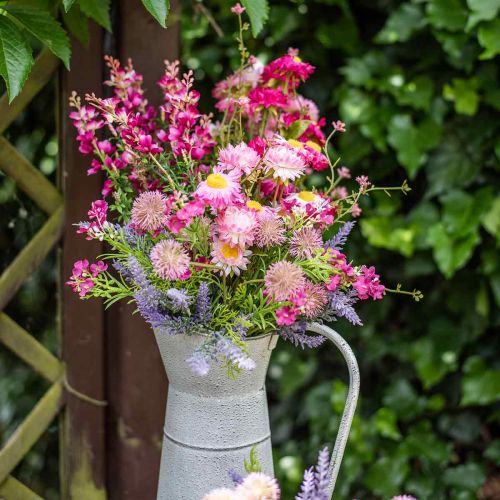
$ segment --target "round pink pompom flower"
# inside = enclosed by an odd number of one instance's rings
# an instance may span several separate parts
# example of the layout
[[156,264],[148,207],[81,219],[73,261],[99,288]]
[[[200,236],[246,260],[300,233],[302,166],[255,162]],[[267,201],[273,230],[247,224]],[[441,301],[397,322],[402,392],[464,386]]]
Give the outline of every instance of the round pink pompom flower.
[[266,210],[260,214],[256,231],[256,243],[258,247],[269,247],[281,244],[285,242],[285,227],[282,218],[275,214],[274,212]]
[[240,174],[243,173],[247,175],[251,173],[257,166],[260,160],[260,155],[253,149],[243,142],[235,146],[229,145],[219,151],[217,170],[221,169],[228,172],[234,170]]
[[319,230],[312,227],[304,227],[294,232],[290,240],[290,253],[291,255],[300,259],[309,259],[313,257],[316,249],[322,248],[323,242],[321,233]]
[[328,301],[328,297],[326,289],[321,285],[312,283],[308,281],[304,289],[304,300],[303,309],[305,317],[312,318],[318,316],[322,311],[326,305]]
[[217,219],[218,234],[220,239],[233,245],[248,246],[252,245],[255,235],[255,231],[257,224],[257,219],[255,214],[251,209],[232,206],[226,209]]
[[282,302],[287,300],[299,291],[305,284],[305,277],[303,271],[295,264],[285,261],[280,261],[271,265],[265,275],[265,285],[266,293],[272,297],[278,302]]
[[174,240],[162,240],[153,247],[150,253],[150,257],[155,273],[160,277],[167,280],[174,280],[182,278],[189,271],[190,257],[180,243]]
[[148,191],[140,194],[134,201],[131,214],[131,223],[137,228],[142,231],[149,231],[153,232],[159,230],[165,222],[166,217],[165,213],[166,209],[166,198],[160,191]]
[[276,479],[270,477],[263,473],[254,472],[250,474],[244,479],[242,483],[238,485],[236,489],[237,497],[246,500],[280,500],[280,489]]

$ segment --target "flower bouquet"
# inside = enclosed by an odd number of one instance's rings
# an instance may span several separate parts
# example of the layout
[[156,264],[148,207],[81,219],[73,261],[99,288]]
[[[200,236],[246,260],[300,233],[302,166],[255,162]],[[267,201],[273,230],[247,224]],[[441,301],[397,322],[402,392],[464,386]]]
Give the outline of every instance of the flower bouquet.
[[[226,395],[245,394],[254,398],[248,407],[262,413],[261,435],[248,437],[238,458],[254,443],[267,441],[269,432],[263,385],[270,353],[277,335],[301,347],[317,347],[325,337],[306,333],[308,322],[329,323],[341,317],[357,325],[363,324],[353,306],[359,301],[381,299],[389,289],[382,285],[374,267],[352,263],[341,250],[355,222],[348,219],[360,216],[359,198],[377,190],[410,190],[406,183],[396,188],[374,186],[365,175],[356,178],[356,187],[350,191],[341,184],[352,176],[332,155],[334,134],[346,132],[344,123],[335,121],[329,134],[314,102],[301,95],[298,87],[315,71],[294,49],[265,65],[246,50],[243,34],[248,27],[242,20],[243,7],[232,7],[239,20],[240,68],[214,87],[216,117],[200,113],[191,70],[181,76],[178,62],[166,62],[165,73],[158,83],[163,93],[163,102],[157,109],[147,103],[142,86],[142,77],[129,62],[125,67],[111,57],[105,58],[111,75],[105,83],[112,89],[112,97],[105,99],[86,94],[84,104],[75,93],[70,99],[80,152],[93,156],[88,173],[105,175],[101,199],[92,203],[86,222],[79,223],[77,231],[89,239],[104,241],[110,250],[97,263],[77,260],[68,283],[81,298],[101,297],[108,306],[119,300],[131,300],[154,330],[170,381],[167,427],[176,402],[193,417],[175,437],[166,432],[167,447],[185,443],[184,436],[201,423],[192,407],[196,402],[182,400],[182,394],[216,394],[201,379],[224,390]],[[193,470],[192,459],[170,450],[162,462],[170,460]],[[327,186],[317,190],[310,184],[309,173],[326,171]],[[209,419],[206,400],[200,403],[200,418]],[[215,433],[209,449],[221,448],[221,436]],[[216,406],[210,409],[214,421],[222,417]],[[240,372],[236,380],[223,380],[220,372],[234,376]],[[263,458],[271,470],[270,446]],[[410,293],[418,300],[421,295],[416,291]],[[170,490],[169,500],[177,498]],[[206,472],[206,461],[199,466]],[[196,450],[199,443],[188,444]]]

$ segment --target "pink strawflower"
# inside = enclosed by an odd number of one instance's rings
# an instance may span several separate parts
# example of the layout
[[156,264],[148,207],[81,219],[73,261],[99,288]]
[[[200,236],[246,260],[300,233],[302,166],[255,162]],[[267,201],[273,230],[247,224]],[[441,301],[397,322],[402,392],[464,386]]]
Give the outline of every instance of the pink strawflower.
[[237,500],[237,496],[233,490],[226,488],[220,488],[213,490],[204,496],[202,500]]
[[262,156],[267,148],[267,143],[265,139],[259,136],[255,136],[250,142],[249,140],[248,146],[255,150],[258,154]]
[[246,270],[249,260],[248,258],[252,252],[243,248],[238,245],[232,245],[219,239],[215,239],[213,243],[213,249],[211,253],[212,257],[211,261],[223,274],[228,275],[232,273],[239,275],[241,270]]
[[241,498],[241,500],[280,500],[280,489],[276,479],[270,477],[263,473],[255,472],[250,474],[236,487],[237,498]]
[[271,210],[267,210],[262,212],[258,219],[258,224],[257,224],[255,241],[257,246],[262,248],[280,245],[285,242],[285,229],[283,221],[276,213]]
[[217,208],[224,208],[230,205],[241,197],[241,187],[239,183],[239,175],[233,171],[229,173],[213,173],[209,175],[205,181],[200,182],[194,194],[196,198],[202,201],[207,205]]
[[257,166],[260,160],[259,154],[253,149],[243,142],[235,146],[229,145],[219,151],[217,170],[225,171],[228,172],[234,170],[240,175],[244,173],[247,175],[251,173]]
[[345,123],[339,120],[332,122],[332,125],[335,131],[341,132],[345,132],[346,131],[345,127]]
[[362,212],[362,210],[359,205],[358,203],[354,203],[351,208],[351,213],[352,217],[356,218],[360,216]]
[[298,292],[305,285],[305,278],[304,273],[301,268],[294,264],[286,261],[279,261],[270,266],[265,275],[265,292],[277,302],[282,302],[287,300]]
[[385,292],[385,287],[380,284],[380,276],[375,271],[375,267],[372,266],[368,268],[364,264],[360,269],[360,275],[357,276],[352,286],[356,289],[358,297],[362,300],[365,300],[371,297],[374,300],[381,300]]
[[189,270],[190,258],[186,251],[180,243],[174,240],[162,240],[153,247],[150,253],[150,257],[154,271],[160,277],[166,280],[176,280],[181,278]]
[[232,245],[249,246],[253,244],[257,223],[257,219],[255,212],[245,207],[239,207],[231,206],[218,216],[216,223],[219,237],[223,241]]
[[314,256],[316,249],[322,249],[323,242],[321,232],[317,229],[308,226],[300,229],[294,232],[290,240],[290,254],[293,256],[303,260],[310,259]]
[[166,221],[166,217],[165,213],[166,209],[166,197],[160,191],[145,191],[138,196],[134,201],[131,213],[131,222],[133,226],[142,231],[149,232],[154,232],[162,228]]
[[303,308],[303,312],[306,317],[311,318],[315,317],[319,315],[326,305],[328,301],[328,297],[326,289],[321,285],[317,284],[307,281],[304,288],[304,292],[305,298]]
[[274,178],[278,178],[282,181],[293,181],[303,175],[306,167],[305,163],[297,152],[292,148],[285,146],[275,146],[269,149],[264,159],[267,171],[272,172]]
[[232,8],[231,6],[231,12],[235,14],[240,15],[246,10],[245,7],[241,6],[240,3],[236,3]]
[[288,306],[284,306],[277,309],[275,313],[276,318],[276,322],[278,326],[288,326],[293,324],[296,320],[297,314],[294,308]]
[[347,167],[343,166],[339,168],[338,167],[337,172],[340,178],[350,179],[351,178],[351,174],[349,169]]

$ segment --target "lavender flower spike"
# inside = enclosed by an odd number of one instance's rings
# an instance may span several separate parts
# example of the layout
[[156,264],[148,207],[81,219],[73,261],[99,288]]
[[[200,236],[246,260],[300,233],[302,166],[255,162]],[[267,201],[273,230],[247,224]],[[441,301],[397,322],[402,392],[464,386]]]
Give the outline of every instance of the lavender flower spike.
[[317,500],[329,500],[328,489],[330,478],[330,473],[329,468],[330,462],[329,451],[327,447],[324,447],[319,453],[318,458],[318,462],[316,466],[315,476],[316,482]]
[[341,250],[345,244],[350,233],[355,225],[355,221],[349,221],[344,224],[338,231],[336,235],[328,241],[324,243],[324,248],[331,248],[334,250]]
[[206,376],[210,369],[210,363],[207,355],[200,351],[195,351],[186,361],[194,373],[200,376]]
[[175,288],[171,288],[167,290],[166,295],[170,308],[175,312],[188,311],[192,300],[188,293],[184,290],[180,290]]
[[248,370],[252,370],[256,367],[255,361],[250,358],[247,354],[230,339],[219,334],[215,334],[218,336],[217,347],[217,352],[227,359],[227,360],[235,365],[240,368]]
[[355,291],[350,291],[346,293],[338,290],[330,294],[330,304],[331,312],[337,316],[346,318],[351,324],[362,326],[363,323],[354,309],[353,305],[357,302],[358,298]]
[[280,333],[281,337],[289,341],[297,347],[299,346],[303,349],[306,347],[315,348],[321,345],[327,339],[321,335],[310,335],[306,334],[307,324],[305,321],[300,321],[287,327],[281,328]]
[[314,472],[312,467],[304,471],[303,483],[302,481],[301,488],[299,494],[295,498],[295,500],[315,500],[316,484],[316,480]]
[[195,320],[201,323],[205,323],[211,321],[211,307],[210,292],[208,284],[206,282],[202,282],[199,287],[196,308],[195,316]]

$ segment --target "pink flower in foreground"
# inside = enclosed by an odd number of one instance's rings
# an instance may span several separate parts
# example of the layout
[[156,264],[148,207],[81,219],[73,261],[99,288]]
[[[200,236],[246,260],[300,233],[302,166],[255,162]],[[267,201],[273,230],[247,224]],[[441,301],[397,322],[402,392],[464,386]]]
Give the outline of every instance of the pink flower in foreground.
[[235,14],[240,15],[246,10],[245,7],[241,6],[241,4],[240,3],[236,3],[232,8],[231,6],[231,12]]
[[211,253],[212,257],[212,263],[226,275],[233,273],[239,275],[241,270],[246,270],[249,261],[248,256],[251,256],[251,251],[244,249],[238,245],[232,245],[217,238],[213,243],[213,249]]
[[362,212],[362,210],[359,205],[360,204],[356,203],[352,205],[351,209],[351,213],[352,217],[356,218],[360,216]]
[[321,232],[317,229],[310,227],[304,227],[294,232],[290,240],[290,253],[291,255],[300,259],[309,259],[313,257],[316,249],[322,249],[323,243]]
[[251,104],[255,107],[262,107],[267,108],[274,107],[281,108],[285,106],[287,101],[286,95],[279,89],[275,89],[267,87],[257,87],[251,91],[248,95]]
[[295,88],[303,81],[307,80],[314,71],[314,67],[311,65],[302,61],[296,54],[297,52],[292,50],[292,52],[275,60],[270,62],[264,69],[262,76],[264,83],[272,79],[286,82],[294,88]]
[[267,247],[279,245],[285,242],[285,229],[283,219],[270,210],[266,210],[259,216],[256,231],[256,243],[258,247]]
[[147,191],[140,194],[134,201],[131,213],[131,221],[132,225],[142,231],[149,232],[153,232],[162,228],[166,220],[165,212],[167,199],[160,191]]
[[240,498],[242,500],[280,500],[280,490],[276,479],[270,477],[263,473],[255,472],[248,475],[236,488],[236,498]]
[[232,172],[227,174],[221,173],[213,173],[208,176],[206,180],[201,182],[198,186],[194,194],[196,198],[215,208],[224,208],[230,205],[241,196],[241,187],[238,181],[239,179],[239,175]]
[[254,211],[244,208],[232,206],[227,208],[224,212],[219,215],[216,222],[220,239],[232,245],[238,245],[243,246],[252,244],[254,240],[257,223],[257,219]]
[[289,147],[285,146],[275,146],[269,149],[264,159],[267,171],[273,172],[273,178],[278,178],[282,181],[294,180],[302,176],[304,173],[306,166],[299,154]]
[[189,256],[180,243],[174,240],[162,240],[153,247],[150,253],[150,257],[155,273],[160,277],[167,280],[173,280],[180,279],[189,269],[190,260]]
[[241,176],[241,173],[250,174],[257,166],[260,160],[259,154],[253,149],[243,142],[235,146],[229,145],[219,151],[217,170],[228,171],[236,170]]
[[97,263],[93,264],[90,265],[90,271],[93,277],[95,277],[106,270],[107,270],[108,266],[102,261],[98,261]]
[[371,297],[374,300],[381,300],[385,292],[385,287],[380,284],[380,276],[375,271],[375,267],[371,266],[369,268],[363,265],[360,270],[361,274],[358,276],[352,286],[356,289],[358,296],[361,300],[365,300]]
[[270,266],[265,275],[265,292],[277,302],[282,302],[287,300],[298,292],[305,285],[305,279],[304,272],[295,264],[285,261],[279,261]]
[[339,286],[341,282],[341,276],[339,275],[333,275],[335,276],[331,276],[329,282],[326,286],[327,290],[331,291],[335,291]]
[[315,317],[319,315],[326,305],[328,301],[328,297],[326,289],[321,285],[312,283],[308,281],[304,288],[304,294],[305,296],[303,308],[304,314],[306,317],[311,318]]
[[296,320],[297,315],[295,309],[288,306],[284,306],[277,309],[275,313],[276,318],[276,322],[278,326],[288,326],[293,324]]
[[89,266],[88,260],[79,260],[74,263],[71,278],[65,283],[72,288],[73,292],[78,293],[80,297],[84,297],[94,288],[94,278],[107,269],[107,265],[102,261],[96,263]]
[[366,190],[371,183],[369,180],[368,176],[362,175],[364,176],[360,176],[356,177],[356,180],[362,190]]
[[95,221],[100,226],[102,226],[106,220],[107,216],[108,206],[107,202],[104,200],[98,200],[91,203],[91,208],[88,212],[89,219]]

